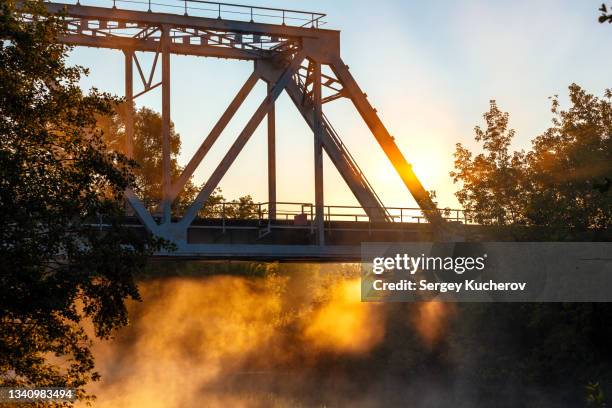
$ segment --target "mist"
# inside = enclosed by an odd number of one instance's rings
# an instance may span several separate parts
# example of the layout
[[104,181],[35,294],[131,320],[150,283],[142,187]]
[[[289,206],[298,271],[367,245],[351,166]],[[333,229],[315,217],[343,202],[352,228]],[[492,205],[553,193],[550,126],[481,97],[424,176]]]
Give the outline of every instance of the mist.
[[[372,407],[395,406],[427,407],[490,406],[491,395],[484,399],[488,404],[480,404],[483,395],[467,373],[476,370],[468,351],[450,343],[453,328],[461,325],[461,313],[455,305],[436,302],[418,303],[361,303],[358,265],[267,265],[262,273],[249,276],[230,274],[209,274],[210,265],[200,264],[201,276],[158,278],[148,278],[139,284],[143,301],[130,303],[131,322],[110,341],[96,343],[94,349],[97,368],[103,379],[87,389],[98,397],[94,406],[102,408],[249,407]],[[522,398],[509,382],[506,396],[500,395],[498,406],[516,406]],[[554,406],[552,399],[538,390],[532,390],[543,406]]]

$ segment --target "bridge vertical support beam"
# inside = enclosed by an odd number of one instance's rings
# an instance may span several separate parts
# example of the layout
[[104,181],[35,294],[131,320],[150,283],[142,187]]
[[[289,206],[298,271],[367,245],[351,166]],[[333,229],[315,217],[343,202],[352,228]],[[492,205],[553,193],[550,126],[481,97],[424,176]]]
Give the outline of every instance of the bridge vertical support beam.
[[[268,220],[276,220],[276,203],[277,199],[276,194],[276,173],[275,134],[276,136],[275,127],[275,104],[273,103],[267,115],[267,121],[268,163]],[[269,82],[267,83],[268,95],[270,97],[273,87],[273,83]]]
[[133,112],[134,108],[133,91],[133,60],[134,50],[124,50],[125,60],[125,136],[125,153],[128,158],[133,159],[134,125]]
[[[134,120],[133,109],[134,105],[133,92],[133,64],[134,50],[130,49],[124,49],[125,65],[125,114],[124,118],[125,128],[125,150],[124,152],[129,159],[133,159]],[[133,202],[137,200],[136,196],[126,191],[125,197],[126,199],[126,213],[132,213],[134,210],[134,206]],[[148,227],[152,226],[151,223]]]
[[313,61],[313,70],[312,74],[314,78],[313,84],[314,116],[313,120],[314,126],[314,156],[315,178],[315,219],[317,235],[317,242],[320,246],[325,244],[324,231],[324,191],[323,168],[323,145],[322,141],[323,135],[321,89],[321,65],[318,61]]
[[169,34],[170,28],[164,25],[162,28],[161,46],[162,52],[162,170],[162,212],[163,210],[162,224],[171,223],[171,202],[170,198],[171,180],[170,165],[171,161],[170,140],[170,118],[171,114],[170,99],[170,55],[169,48],[171,40]]

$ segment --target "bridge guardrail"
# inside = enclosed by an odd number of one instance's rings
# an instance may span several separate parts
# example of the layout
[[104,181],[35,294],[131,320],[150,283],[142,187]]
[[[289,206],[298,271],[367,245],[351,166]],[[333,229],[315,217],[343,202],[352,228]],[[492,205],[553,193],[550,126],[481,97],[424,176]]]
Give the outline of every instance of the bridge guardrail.
[[[270,203],[266,202],[256,203],[245,203],[226,201],[217,203],[202,209],[198,217],[199,218],[229,220],[234,219],[248,219],[266,222],[270,221],[269,214]],[[361,206],[337,205],[324,205],[324,212],[325,221],[373,222]],[[276,220],[294,220],[294,216],[305,216],[305,221],[309,223],[315,219],[315,204],[306,202],[276,202]],[[427,219],[421,209],[417,207],[384,207],[389,216],[389,220],[394,223],[428,223]],[[446,208],[438,210],[447,221],[460,222],[466,224],[475,224],[474,220],[466,210]],[[155,202],[148,202],[148,207],[155,208]]]
[[115,8],[123,8],[128,10],[154,12],[162,12],[187,16],[213,18],[262,23],[300,27],[320,28],[325,22],[326,14],[317,12],[245,5],[229,3],[198,0],[178,0],[162,2],[151,0],[73,0],[69,1],[47,1],[51,3],[66,3],[78,5],[101,6],[111,6]]

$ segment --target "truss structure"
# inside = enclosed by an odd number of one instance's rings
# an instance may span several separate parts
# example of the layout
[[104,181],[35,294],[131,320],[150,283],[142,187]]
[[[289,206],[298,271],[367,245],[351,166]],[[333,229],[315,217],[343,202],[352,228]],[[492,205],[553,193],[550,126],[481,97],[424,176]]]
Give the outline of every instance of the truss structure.
[[[445,222],[416,175],[340,56],[340,31],[320,29],[322,14],[304,12],[306,23],[296,25],[286,24],[286,16],[297,11],[248,7],[251,17],[249,21],[231,20],[221,16],[223,3],[185,1],[184,14],[118,9],[115,1],[109,0],[109,7],[95,7],[78,4],[44,3],[50,13],[64,15],[66,31],[60,40],[70,45],[116,49],[125,53],[125,94],[128,105],[126,122],[127,154],[133,155],[133,100],[143,94],[161,86],[162,90],[163,199],[160,205],[161,221],[156,220],[133,191],[126,191],[126,197],[140,220],[149,231],[176,243],[179,248],[188,248],[187,231],[204,204],[240,153],[259,124],[267,117],[268,139],[268,168],[269,218],[275,218],[276,186],[275,140],[275,101],[285,90],[313,132],[314,141],[316,229],[318,245],[324,245],[323,153],[325,151],[370,219],[381,222],[392,222],[383,204],[330,122],[323,113],[323,105],[342,98],[350,99],[428,220],[436,228],[443,228]],[[170,173],[170,60],[172,54],[212,57],[254,61],[254,70],[205,138],[179,177],[172,181]],[[171,205],[253,88],[260,79],[267,83],[267,94],[208,179],[192,204],[178,220],[171,219]],[[260,10],[282,14],[283,23],[254,22],[254,15],[263,15]],[[204,4],[212,10],[219,9],[218,18],[191,15],[191,6]],[[145,51],[155,53],[150,71],[145,73],[135,51]],[[143,87],[135,93],[134,80],[136,72]],[[154,73],[159,67],[162,73],[160,82],[153,83]],[[329,75],[321,72],[324,66],[329,67]]]

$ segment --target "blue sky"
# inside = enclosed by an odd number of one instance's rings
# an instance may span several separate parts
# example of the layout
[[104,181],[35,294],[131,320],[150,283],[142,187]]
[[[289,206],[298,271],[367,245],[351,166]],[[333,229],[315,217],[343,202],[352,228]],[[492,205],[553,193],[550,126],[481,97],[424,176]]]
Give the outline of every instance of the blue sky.
[[[327,27],[341,30],[342,56],[426,187],[437,191],[440,205],[456,207],[455,186],[448,175],[452,168],[452,154],[458,141],[473,148],[473,127],[480,123],[491,99],[496,99],[500,108],[510,113],[510,124],[517,132],[515,149],[529,148],[531,139],[544,131],[550,124],[550,96],[557,94],[566,102],[567,86],[574,82],[599,96],[610,84],[612,55],[608,52],[612,26],[597,24],[599,1],[377,1],[283,1],[264,0],[236,3],[327,12]],[[172,118],[183,142],[180,162],[186,163],[251,71],[252,63],[190,57],[172,56]],[[277,106],[278,200],[313,202],[313,146],[312,135],[287,97],[282,95]],[[352,106],[346,100],[324,105],[325,111],[386,205],[413,207],[414,202]],[[267,201],[265,120],[220,184],[227,198],[250,194],[258,201]],[[91,74],[81,82],[84,89],[92,86],[123,96],[123,54],[119,51],[78,48],[71,53],[70,62],[90,67]],[[264,95],[265,87],[260,83],[195,174],[196,182],[203,182],[223,156]],[[325,204],[357,204],[355,200],[327,159],[325,169]],[[137,105],[160,110],[160,90],[137,100]],[[106,4],[108,0],[83,0],[83,4]]]

